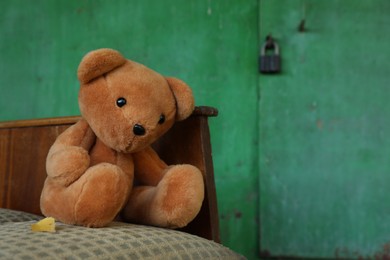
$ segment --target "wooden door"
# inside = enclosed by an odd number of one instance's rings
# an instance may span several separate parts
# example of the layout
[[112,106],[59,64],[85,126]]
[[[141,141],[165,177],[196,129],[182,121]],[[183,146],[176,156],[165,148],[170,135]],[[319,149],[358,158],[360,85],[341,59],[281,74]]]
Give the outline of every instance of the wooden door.
[[278,256],[308,258],[338,258],[389,259],[390,249],[390,133],[390,2],[386,0],[369,1],[359,0],[331,0],[325,1],[303,0],[260,0],[260,40],[270,33],[279,42],[282,59],[282,73],[278,75],[260,75],[260,137],[260,209],[260,255],[265,256]]

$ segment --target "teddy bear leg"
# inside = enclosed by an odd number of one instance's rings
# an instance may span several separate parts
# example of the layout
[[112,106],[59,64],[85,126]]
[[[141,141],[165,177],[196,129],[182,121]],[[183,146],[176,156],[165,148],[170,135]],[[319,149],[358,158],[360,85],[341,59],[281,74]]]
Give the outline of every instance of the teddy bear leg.
[[101,163],[90,168],[76,181],[67,187],[51,185],[47,185],[42,194],[41,201],[41,208],[44,215],[53,217],[64,223],[80,225],[91,227],[101,227],[106,225],[112,221],[121,209],[126,201],[132,184],[129,178],[118,166],[107,163]]
[[75,205],[75,221],[79,224],[91,227],[98,227],[105,226],[113,220],[122,208],[128,197],[132,184],[129,178],[118,166],[107,163],[101,163],[90,168],[79,180],[83,183]]
[[123,217],[127,220],[143,224],[173,228],[177,228],[185,226],[194,219],[200,210],[204,197],[204,186],[202,173],[195,167],[191,165],[177,165],[169,168],[161,181],[156,187],[148,186],[141,186],[134,188],[130,196],[129,201],[123,211]]

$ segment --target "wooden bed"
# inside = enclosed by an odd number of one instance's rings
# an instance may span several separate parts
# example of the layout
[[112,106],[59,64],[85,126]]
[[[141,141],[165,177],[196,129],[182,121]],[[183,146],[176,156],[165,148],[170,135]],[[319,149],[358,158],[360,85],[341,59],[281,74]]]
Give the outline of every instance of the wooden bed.
[[[12,209],[40,215],[39,201],[43,183],[46,177],[45,163],[48,150],[58,135],[75,122],[81,117],[75,116],[73,117],[64,117],[4,122],[0,122],[0,208]],[[195,165],[203,172],[206,190],[206,197],[199,215],[183,231],[216,241],[220,243],[216,194],[213,169],[208,121],[208,117],[217,116],[218,111],[210,107],[197,107],[188,119],[178,123],[163,137],[153,145],[159,154],[168,164],[187,163]]]

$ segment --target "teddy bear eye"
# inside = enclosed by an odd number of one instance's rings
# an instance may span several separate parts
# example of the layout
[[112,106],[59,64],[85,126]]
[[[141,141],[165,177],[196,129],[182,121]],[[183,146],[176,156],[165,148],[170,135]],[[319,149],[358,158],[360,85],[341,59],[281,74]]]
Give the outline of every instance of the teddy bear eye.
[[125,105],[126,103],[126,99],[122,97],[121,97],[117,99],[116,103],[118,107],[121,107]]
[[163,114],[162,113],[159,119],[158,124],[163,124],[165,121],[165,115]]

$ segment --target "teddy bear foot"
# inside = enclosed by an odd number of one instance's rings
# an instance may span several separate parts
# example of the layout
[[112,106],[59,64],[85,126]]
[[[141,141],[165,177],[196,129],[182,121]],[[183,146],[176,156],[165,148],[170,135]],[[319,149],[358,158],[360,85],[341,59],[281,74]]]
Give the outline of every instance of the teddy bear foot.
[[123,211],[123,215],[126,220],[143,224],[172,228],[179,228],[185,226],[194,219],[199,212],[204,198],[204,191],[203,176],[199,169],[191,165],[177,165],[169,168],[160,183],[156,187],[146,186],[141,186],[134,188],[127,205]]

